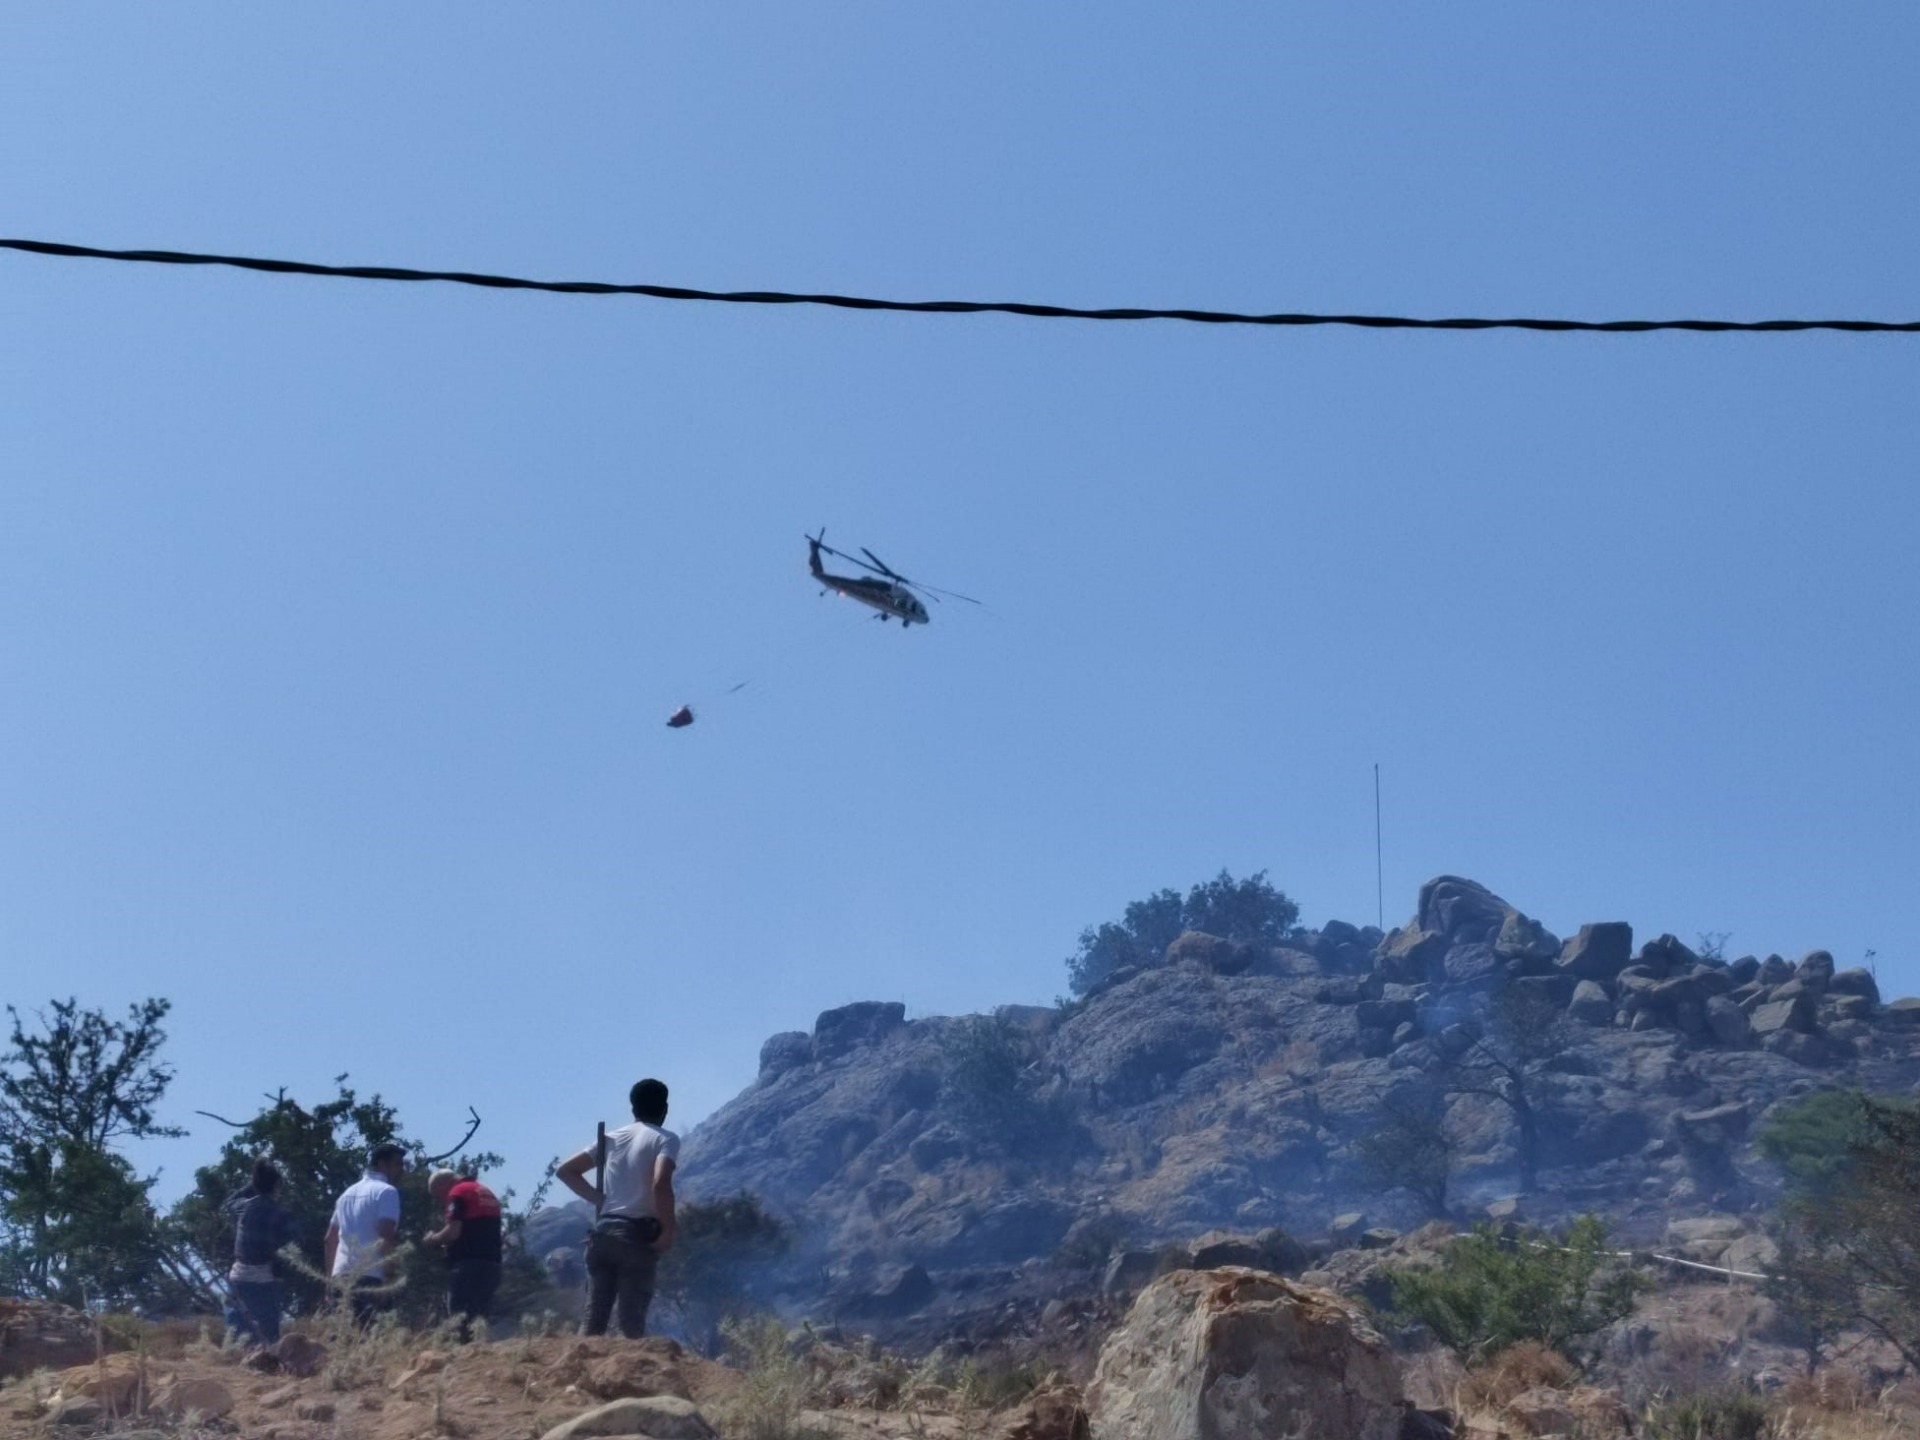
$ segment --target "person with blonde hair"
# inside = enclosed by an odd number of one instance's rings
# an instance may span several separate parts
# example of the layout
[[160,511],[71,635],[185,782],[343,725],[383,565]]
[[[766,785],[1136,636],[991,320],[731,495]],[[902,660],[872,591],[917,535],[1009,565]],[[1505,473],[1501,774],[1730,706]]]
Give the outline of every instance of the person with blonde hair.
[[503,1211],[495,1194],[475,1178],[460,1176],[452,1169],[440,1168],[429,1173],[428,1194],[443,1218],[440,1226],[424,1236],[424,1244],[445,1248],[448,1271],[447,1305],[451,1316],[459,1320],[462,1338],[470,1338],[474,1321],[484,1326],[501,1278],[503,1253]]

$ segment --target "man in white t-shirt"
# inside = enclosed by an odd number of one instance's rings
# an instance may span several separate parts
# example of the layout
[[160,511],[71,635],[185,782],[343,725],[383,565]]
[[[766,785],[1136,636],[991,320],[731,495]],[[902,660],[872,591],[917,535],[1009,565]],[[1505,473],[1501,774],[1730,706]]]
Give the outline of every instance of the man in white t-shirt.
[[406,1171],[405,1149],[389,1141],[372,1149],[365,1177],[342,1193],[337,1201],[325,1238],[326,1273],[336,1282],[348,1285],[356,1320],[366,1325],[386,1306],[387,1259],[397,1244],[401,1205],[398,1183]]
[[[668,1086],[656,1079],[643,1079],[631,1087],[630,1106],[636,1123],[606,1133],[604,1157],[593,1146],[570,1157],[555,1172],[569,1190],[595,1206],[598,1216],[586,1250],[589,1292],[585,1334],[603,1335],[617,1304],[620,1333],[631,1339],[643,1336],[660,1254],[672,1245],[676,1229],[673,1177],[680,1146],[679,1136],[663,1128],[668,1108]],[[602,1170],[599,1189],[585,1178],[596,1166]]]

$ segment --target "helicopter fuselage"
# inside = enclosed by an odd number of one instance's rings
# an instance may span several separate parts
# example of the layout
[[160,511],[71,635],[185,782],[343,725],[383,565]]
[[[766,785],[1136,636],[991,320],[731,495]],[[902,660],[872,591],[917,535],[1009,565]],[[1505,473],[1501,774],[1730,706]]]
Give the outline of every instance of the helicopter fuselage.
[[816,550],[810,557],[810,570],[815,580],[827,589],[875,609],[880,619],[898,619],[903,626],[924,625],[930,622],[929,610],[911,588],[897,581],[836,575],[824,570]]

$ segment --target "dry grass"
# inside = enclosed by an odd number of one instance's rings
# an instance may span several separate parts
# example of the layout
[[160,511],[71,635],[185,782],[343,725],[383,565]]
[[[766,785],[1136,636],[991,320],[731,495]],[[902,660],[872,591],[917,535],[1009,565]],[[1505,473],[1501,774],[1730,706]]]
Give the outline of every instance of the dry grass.
[[808,1358],[797,1353],[790,1332],[781,1321],[769,1316],[750,1319],[731,1319],[722,1324],[729,1360],[742,1370],[742,1381],[732,1398],[721,1409],[727,1435],[743,1440],[815,1440],[819,1432],[804,1421],[803,1414],[813,1399],[816,1372]]
[[1537,1342],[1527,1341],[1501,1352],[1484,1364],[1468,1372],[1458,1383],[1456,1408],[1462,1412],[1500,1409],[1521,1394],[1534,1389],[1566,1389],[1575,1383],[1578,1373],[1573,1364],[1557,1352]]
[[459,1323],[451,1320],[431,1330],[410,1329],[394,1314],[381,1315],[365,1326],[356,1323],[349,1308],[337,1306],[323,1313],[307,1332],[327,1348],[323,1375],[326,1387],[339,1393],[384,1384],[391,1373],[404,1368],[422,1349],[459,1346]]
[[1274,1054],[1262,1060],[1255,1068],[1254,1074],[1263,1081],[1284,1078],[1293,1079],[1314,1075],[1322,1066],[1321,1048],[1317,1042],[1305,1038],[1293,1040]]
[[1657,1342],[1644,1353],[1634,1356],[1619,1375],[1620,1387],[1630,1403],[1643,1408],[1660,1403],[1664,1398],[1710,1394],[1723,1390],[1735,1377],[1730,1360],[1737,1342],[1733,1335],[1690,1324],[1671,1324],[1660,1331]]
[[1878,1389],[1856,1372],[1844,1366],[1827,1366],[1813,1376],[1799,1376],[1769,1399],[1769,1440],[1920,1440],[1920,1398],[1911,1382]]

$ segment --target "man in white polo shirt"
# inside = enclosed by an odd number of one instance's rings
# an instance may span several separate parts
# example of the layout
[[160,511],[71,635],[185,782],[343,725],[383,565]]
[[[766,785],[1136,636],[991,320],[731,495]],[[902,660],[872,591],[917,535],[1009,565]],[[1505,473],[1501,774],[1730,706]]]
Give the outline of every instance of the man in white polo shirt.
[[593,1147],[573,1155],[558,1168],[555,1175],[574,1193],[595,1206],[598,1216],[586,1249],[589,1290],[585,1334],[603,1335],[617,1303],[620,1333],[628,1338],[642,1337],[653,1292],[659,1255],[673,1244],[676,1227],[673,1175],[680,1146],[679,1136],[664,1128],[668,1107],[668,1086],[656,1079],[642,1079],[631,1088],[630,1105],[636,1123],[606,1133],[603,1175],[598,1189],[584,1177],[602,1161]]
[[324,1240],[327,1275],[349,1286],[355,1320],[365,1325],[388,1306],[386,1261],[397,1245],[401,1206],[398,1184],[406,1169],[406,1152],[401,1145],[389,1141],[373,1148],[364,1178],[344,1191],[338,1199]]

